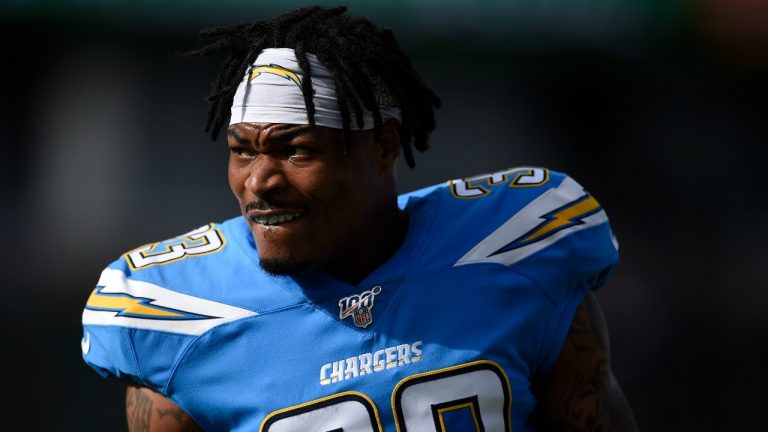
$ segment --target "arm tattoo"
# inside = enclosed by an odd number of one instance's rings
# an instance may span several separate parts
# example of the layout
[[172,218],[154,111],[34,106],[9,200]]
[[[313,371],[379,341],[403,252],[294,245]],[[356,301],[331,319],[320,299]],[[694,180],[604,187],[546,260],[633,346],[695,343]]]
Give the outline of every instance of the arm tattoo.
[[153,403],[151,398],[144,393],[141,389],[137,389],[133,387],[129,387],[126,398],[126,408],[129,432],[148,432],[150,429],[150,425]]
[[568,338],[569,340],[579,352],[587,352],[591,351],[602,357],[608,358],[609,352],[609,340],[606,326],[602,314],[596,301],[592,295],[588,295],[583,303],[577,308]]
[[179,423],[183,422],[182,421],[185,413],[180,409],[178,408],[170,408],[162,410],[158,408],[155,408],[160,418],[161,419],[168,415],[175,419]]
[[[565,431],[594,431],[609,432],[613,431],[628,432],[637,430],[632,413],[619,386],[610,370],[610,344],[606,325],[598,304],[590,293],[577,309],[566,341],[557,364],[549,375],[543,379],[543,403],[548,405],[540,411],[542,422],[549,427],[544,430]],[[561,365],[561,358],[565,363]]]
[[586,365],[572,371],[571,379],[567,383],[561,402],[562,418],[570,424],[581,424],[587,430],[600,430],[599,424],[601,417],[601,397],[606,394],[609,380],[609,360],[608,342],[601,316],[597,315],[593,304],[588,300],[577,308],[566,344],[578,356],[588,357],[594,359]]

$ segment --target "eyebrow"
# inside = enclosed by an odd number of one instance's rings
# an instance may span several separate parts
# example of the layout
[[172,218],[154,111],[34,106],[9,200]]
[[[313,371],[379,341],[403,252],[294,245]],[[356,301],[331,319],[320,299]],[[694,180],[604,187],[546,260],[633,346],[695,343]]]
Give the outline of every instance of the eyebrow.
[[271,134],[269,138],[275,139],[281,141],[287,141],[304,135],[312,131],[311,125],[304,125],[293,129],[277,131]]
[[236,130],[232,129],[228,129],[227,132],[227,137],[233,139],[240,144],[243,145],[249,146],[251,142],[244,137],[239,134]]
[[[304,125],[296,128],[284,131],[280,130],[270,134],[270,138],[280,141],[287,141],[304,135],[312,131],[314,129],[309,125]],[[248,139],[238,133],[236,129],[227,129],[227,137],[233,139],[241,145],[250,145],[251,143]]]

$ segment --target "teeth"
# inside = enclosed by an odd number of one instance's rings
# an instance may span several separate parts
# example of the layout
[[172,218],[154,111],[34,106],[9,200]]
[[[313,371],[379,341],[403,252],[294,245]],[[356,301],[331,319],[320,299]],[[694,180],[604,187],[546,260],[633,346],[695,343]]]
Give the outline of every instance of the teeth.
[[293,214],[286,214],[270,216],[258,216],[253,218],[253,221],[259,224],[268,225],[275,225],[287,222],[295,219],[302,215],[299,213],[295,213]]

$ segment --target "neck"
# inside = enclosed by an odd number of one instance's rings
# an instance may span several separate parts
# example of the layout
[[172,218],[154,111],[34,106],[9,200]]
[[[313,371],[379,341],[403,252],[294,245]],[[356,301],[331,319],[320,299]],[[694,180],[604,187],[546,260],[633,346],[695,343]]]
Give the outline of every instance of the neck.
[[386,212],[376,219],[374,223],[354,240],[355,247],[343,254],[328,265],[325,270],[330,274],[338,279],[350,284],[356,285],[377,268],[395,254],[403,242],[407,233],[409,220],[406,212],[398,208],[396,204]]

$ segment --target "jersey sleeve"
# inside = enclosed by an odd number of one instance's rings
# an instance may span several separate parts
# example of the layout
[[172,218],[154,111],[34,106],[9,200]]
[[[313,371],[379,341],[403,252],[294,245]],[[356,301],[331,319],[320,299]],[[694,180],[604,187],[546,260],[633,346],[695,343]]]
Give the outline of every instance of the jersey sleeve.
[[605,282],[618,260],[618,244],[612,232],[606,212],[596,199],[572,178],[563,175],[559,185],[545,192],[513,216],[520,224],[524,232],[501,250],[500,254],[509,253],[508,260],[520,262],[519,270],[538,282],[554,304],[560,304],[575,292],[583,294],[588,290],[600,288]]
[[83,357],[86,363],[104,377],[113,377],[150,387],[162,393],[177,359],[194,338],[189,326],[198,316],[186,308],[179,308],[173,292],[157,285],[132,279],[119,260],[103,271],[96,287],[92,292],[83,311],[84,336],[81,345]]
[[[548,370],[557,358],[567,335],[576,309],[588,290],[596,289],[604,284],[618,260],[618,245],[612,233],[606,212],[596,199],[572,178],[563,174],[546,170],[539,178],[544,179],[538,184],[526,189],[515,189],[507,174],[503,182],[484,181],[484,196],[478,192],[477,205],[471,216],[475,220],[491,221],[480,238],[473,240],[474,245],[457,260],[456,265],[486,264],[493,263],[502,265],[532,281],[546,306],[536,324],[543,335],[531,369],[540,372]],[[479,189],[478,183],[465,182],[464,183]]]
[[[205,277],[213,255],[186,253],[193,248],[212,243],[193,238],[185,243],[173,240],[169,244],[157,243],[151,250],[144,247],[128,253],[112,263],[102,272],[96,287],[90,294],[82,316],[84,333],[81,344],[83,359],[102,376],[122,379],[152,388],[163,394],[176,366],[188,348],[198,337],[219,325],[256,314],[254,312],[205,298],[201,293],[215,284]],[[182,244],[184,254],[180,254],[174,244]],[[164,260],[164,254],[173,259]],[[208,231],[215,232],[211,225]]]
[[549,370],[558,358],[570,329],[577,308],[588,291],[600,288],[607,280],[618,261],[618,244],[612,232],[606,212],[596,199],[570,177],[564,176],[556,188],[548,190],[545,196],[548,205],[542,209],[546,211],[539,216],[541,222],[526,233],[520,243],[532,245],[540,242],[539,250],[528,257],[521,267],[521,271],[536,282],[552,304],[550,318],[543,322],[544,335],[535,369],[537,373],[542,374]]

